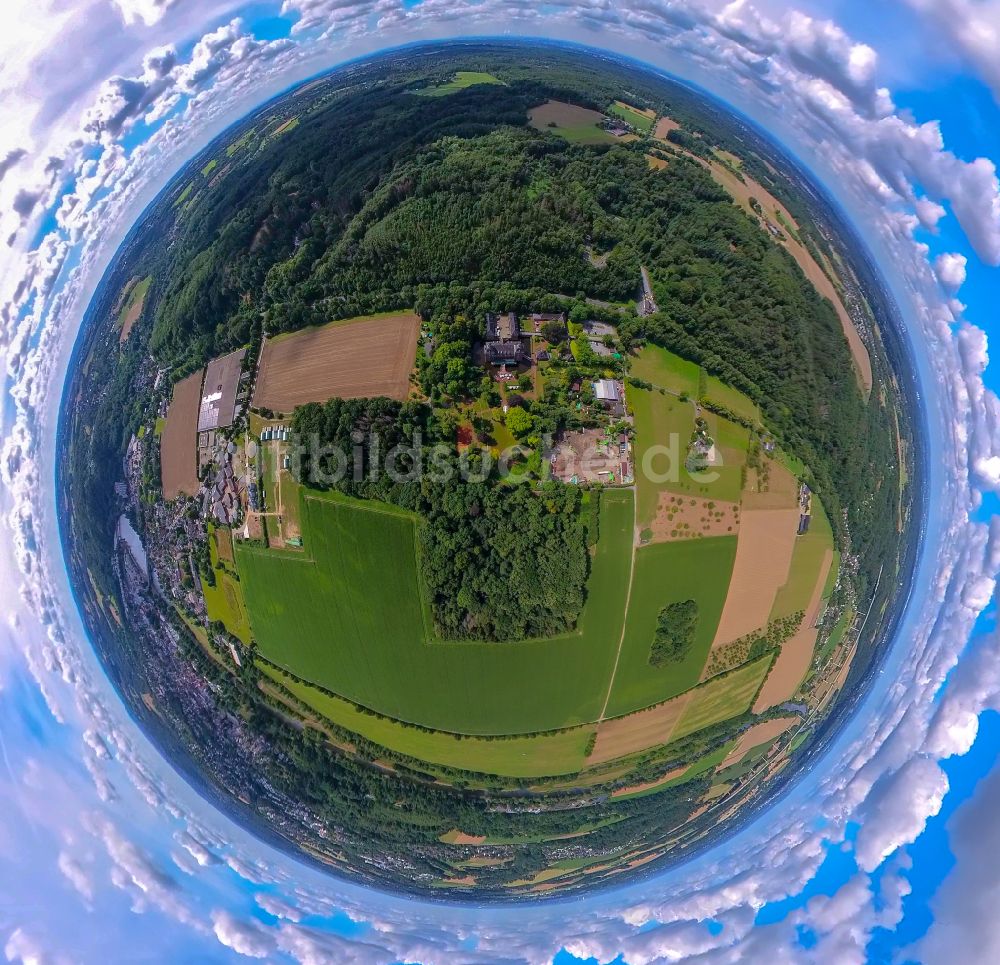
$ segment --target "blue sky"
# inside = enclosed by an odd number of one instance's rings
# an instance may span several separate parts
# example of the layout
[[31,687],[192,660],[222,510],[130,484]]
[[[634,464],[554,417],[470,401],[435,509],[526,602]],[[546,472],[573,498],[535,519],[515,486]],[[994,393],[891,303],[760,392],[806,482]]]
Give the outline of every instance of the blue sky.
[[[554,2],[541,7],[504,0],[302,0],[248,5],[230,0],[16,0],[0,50],[0,209],[0,317],[6,366],[0,579],[13,588],[0,632],[0,793],[6,809],[0,836],[0,945],[10,961],[71,960],[375,962],[624,961],[939,961],[1000,959],[991,901],[1000,897],[1000,868],[993,868],[991,807],[1000,801],[1000,662],[992,597],[1000,556],[991,529],[1000,488],[1000,377],[985,362],[985,340],[994,333],[1000,258],[1000,185],[986,159],[1000,160],[1000,2],[996,0],[821,0]],[[218,815],[182,782],[134,727],[99,671],[69,600],[52,514],[52,419],[75,330],[104,266],[135,217],[186,159],[255,104],[320,69],[388,45],[443,37],[503,32],[566,39],[627,53],[702,84],[767,127],[832,190],[873,247],[900,302],[920,365],[931,424],[933,487],[926,554],[911,611],[871,698],[823,762],[772,812],[713,853],[654,881],[564,907],[489,911],[406,902],[332,881],[268,849]],[[941,142],[920,124],[940,123]],[[170,45],[173,67],[158,67]]]

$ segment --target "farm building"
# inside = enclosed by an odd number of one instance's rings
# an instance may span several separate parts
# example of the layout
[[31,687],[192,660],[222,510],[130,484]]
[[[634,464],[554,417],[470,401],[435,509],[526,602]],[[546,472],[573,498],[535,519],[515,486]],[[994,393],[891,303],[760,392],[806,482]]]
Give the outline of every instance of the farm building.
[[199,410],[198,433],[229,427],[235,419],[237,398],[246,350],[242,349],[211,361],[206,370],[203,390]]
[[593,390],[596,399],[603,402],[612,403],[620,403],[622,396],[621,387],[616,381],[608,379],[601,379],[594,382]]

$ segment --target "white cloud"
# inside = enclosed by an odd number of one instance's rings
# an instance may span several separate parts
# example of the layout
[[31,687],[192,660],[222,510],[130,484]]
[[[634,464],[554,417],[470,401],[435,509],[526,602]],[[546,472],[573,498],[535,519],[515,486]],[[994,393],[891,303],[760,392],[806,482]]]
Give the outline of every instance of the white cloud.
[[111,0],[120,12],[123,22],[128,25],[139,23],[149,26],[156,24],[165,14],[169,8],[180,2],[180,0]]
[[964,255],[956,253],[944,253],[937,256],[934,263],[934,269],[939,281],[946,290],[955,292],[965,283],[968,260]]

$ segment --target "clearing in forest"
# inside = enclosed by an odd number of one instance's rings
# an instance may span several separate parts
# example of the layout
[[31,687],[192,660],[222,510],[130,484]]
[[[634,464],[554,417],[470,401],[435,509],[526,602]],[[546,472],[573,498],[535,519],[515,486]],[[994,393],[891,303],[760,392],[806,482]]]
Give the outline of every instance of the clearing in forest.
[[119,335],[120,343],[124,343],[128,338],[134,326],[142,314],[148,292],[152,282],[152,276],[147,276],[133,285],[128,293],[127,300],[118,315]]
[[620,140],[600,127],[607,118],[600,112],[560,101],[550,100],[529,112],[529,124],[539,131],[550,131],[573,143],[590,144],[612,143]]
[[449,95],[474,86],[483,85],[505,86],[503,81],[491,74],[483,72],[467,71],[458,71],[451,81],[432,87],[421,89],[415,92],[422,96],[439,97]]
[[405,401],[409,393],[409,377],[413,367],[420,328],[420,317],[411,313],[399,313],[333,322],[328,325],[279,336],[266,341],[262,355],[253,400],[253,406],[290,414],[297,406],[310,402],[324,402],[334,397],[357,398],[383,396]]
[[164,499],[170,501],[182,495],[196,496],[200,486],[197,471],[197,453],[196,449],[197,429],[203,370],[199,370],[175,385],[161,436],[161,480]]

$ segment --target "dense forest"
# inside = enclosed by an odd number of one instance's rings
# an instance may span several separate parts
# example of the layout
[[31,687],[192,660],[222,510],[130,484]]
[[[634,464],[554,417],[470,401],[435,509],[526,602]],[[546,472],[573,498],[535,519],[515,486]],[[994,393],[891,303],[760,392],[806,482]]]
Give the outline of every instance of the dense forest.
[[[439,635],[447,639],[512,640],[551,635],[572,629],[583,604],[589,557],[580,490],[551,482],[538,490],[500,480],[495,467],[478,473],[480,481],[463,481],[453,445],[434,447],[445,439],[437,435],[430,407],[417,403],[403,404],[385,399],[333,400],[323,405],[313,404],[298,408],[291,423],[301,450],[296,467],[300,480],[313,486],[329,484],[350,495],[387,501],[420,514],[421,571]],[[333,452],[350,455],[352,466],[342,475]],[[418,455],[412,449],[415,438],[424,442]]]

